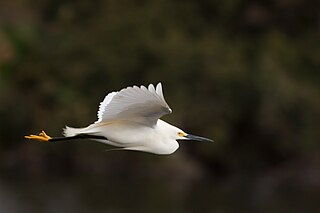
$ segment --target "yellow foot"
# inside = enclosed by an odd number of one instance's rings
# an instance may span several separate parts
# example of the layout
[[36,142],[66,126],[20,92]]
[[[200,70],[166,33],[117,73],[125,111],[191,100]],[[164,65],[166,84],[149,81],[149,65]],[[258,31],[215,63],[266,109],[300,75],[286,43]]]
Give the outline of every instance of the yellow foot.
[[38,134],[40,135],[33,135],[25,136],[25,138],[32,140],[36,140],[42,142],[50,142],[48,141],[52,138],[51,137],[47,135],[44,131],[40,131],[42,132]]

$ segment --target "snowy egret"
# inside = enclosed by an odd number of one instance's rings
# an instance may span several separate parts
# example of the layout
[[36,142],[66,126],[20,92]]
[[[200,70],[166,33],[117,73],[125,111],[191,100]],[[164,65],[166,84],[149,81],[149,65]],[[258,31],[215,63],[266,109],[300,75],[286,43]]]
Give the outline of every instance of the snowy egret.
[[43,131],[38,135],[34,135],[24,136],[28,139],[44,142],[51,142],[78,139],[90,139],[114,146],[119,147],[118,149],[142,151],[157,154],[170,154],[176,151],[179,146],[178,140],[192,140],[214,142],[210,139],[185,133],[184,131],[158,118],[172,112],[165,100],[163,95],[161,83],[157,83],[156,89],[152,83],[147,88],[144,86],[139,87],[135,86],[125,88],[117,92],[112,92],[108,94],[100,104],[97,115],[99,119],[94,123],[84,128],[74,128],[66,126],[63,133],[65,137],[50,137]]

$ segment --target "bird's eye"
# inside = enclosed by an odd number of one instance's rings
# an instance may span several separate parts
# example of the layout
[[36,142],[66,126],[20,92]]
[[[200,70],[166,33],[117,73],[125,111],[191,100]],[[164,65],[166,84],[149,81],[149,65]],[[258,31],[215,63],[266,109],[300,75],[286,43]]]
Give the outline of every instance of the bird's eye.
[[182,132],[178,132],[178,134],[180,137],[184,137],[185,135],[186,134]]

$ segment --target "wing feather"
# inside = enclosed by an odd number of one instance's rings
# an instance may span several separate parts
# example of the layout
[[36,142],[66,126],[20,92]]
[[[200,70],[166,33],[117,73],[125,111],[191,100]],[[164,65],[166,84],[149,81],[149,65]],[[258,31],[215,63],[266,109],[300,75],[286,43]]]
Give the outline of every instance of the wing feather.
[[101,122],[102,120],[102,116],[104,112],[107,107],[107,106],[111,101],[113,97],[118,93],[116,92],[112,92],[108,94],[101,103],[100,102],[99,109],[97,115],[98,119],[95,123]]
[[156,92],[161,99],[164,100],[164,98],[162,89],[162,85],[160,82],[156,87]]
[[119,91],[108,94],[104,100],[100,105],[98,115],[98,120],[96,123],[100,122],[104,122],[116,120],[125,120],[137,122],[146,125],[151,126],[155,125],[158,119],[164,115],[172,112],[172,111],[166,102],[163,96],[162,87],[160,82],[155,88],[151,83],[147,88],[144,86],[139,87],[135,86],[126,88]]

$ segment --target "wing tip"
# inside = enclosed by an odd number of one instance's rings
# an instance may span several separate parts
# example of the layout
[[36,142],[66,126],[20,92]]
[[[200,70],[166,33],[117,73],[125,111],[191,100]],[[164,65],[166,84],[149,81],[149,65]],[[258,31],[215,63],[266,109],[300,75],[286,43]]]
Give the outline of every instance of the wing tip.
[[100,102],[98,110],[97,115],[98,120],[94,123],[97,123],[103,120],[102,119],[102,118],[105,111],[108,105],[109,105],[113,98],[118,92],[110,92],[110,93],[106,95],[102,102]]

